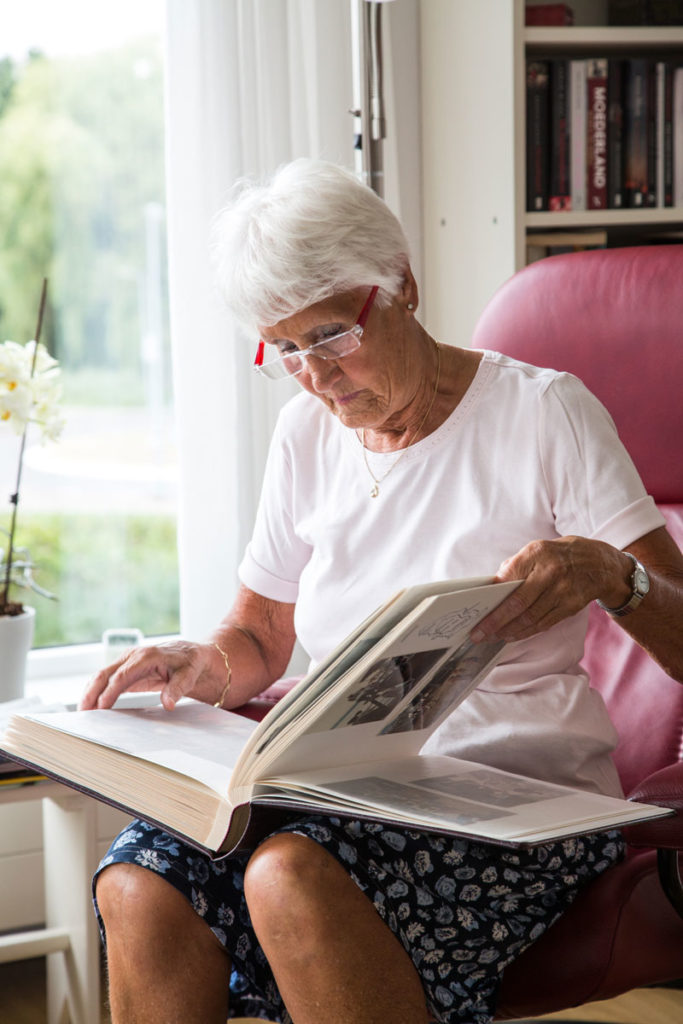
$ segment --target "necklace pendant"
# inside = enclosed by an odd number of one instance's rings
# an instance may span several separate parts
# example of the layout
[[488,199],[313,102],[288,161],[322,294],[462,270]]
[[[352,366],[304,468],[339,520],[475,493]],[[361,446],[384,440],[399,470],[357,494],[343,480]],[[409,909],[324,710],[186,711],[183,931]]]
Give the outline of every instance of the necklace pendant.
[[378,497],[379,493],[379,488],[376,482],[370,493],[371,497],[374,498]]

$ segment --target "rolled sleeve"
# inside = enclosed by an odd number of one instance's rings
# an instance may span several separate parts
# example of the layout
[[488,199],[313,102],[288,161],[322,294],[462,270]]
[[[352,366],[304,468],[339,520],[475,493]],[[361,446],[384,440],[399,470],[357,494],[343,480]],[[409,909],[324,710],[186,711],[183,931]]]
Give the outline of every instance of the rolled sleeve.
[[655,504],[654,500],[650,495],[645,495],[609,519],[594,532],[593,539],[601,540],[611,544],[618,548],[623,549],[646,534],[654,530],[666,525],[666,520]]
[[257,562],[253,556],[250,543],[247,548],[242,561],[238,569],[238,575],[241,582],[254,592],[270,599],[287,603],[295,603],[298,595],[299,588],[298,581],[287,580],[277,576]]

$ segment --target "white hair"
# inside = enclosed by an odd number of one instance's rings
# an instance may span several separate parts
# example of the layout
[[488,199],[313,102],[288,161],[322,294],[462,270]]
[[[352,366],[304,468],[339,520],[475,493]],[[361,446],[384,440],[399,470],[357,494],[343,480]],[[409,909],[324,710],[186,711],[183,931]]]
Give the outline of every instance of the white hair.
[[241,179],[233,188],[229,204],[215,219],[212,237],[212,250],[217,284],[232,314],[251,331],[273,324],[335,294],[361,287],[379,286],[378,305],[386,305],[401,289],[409,263],[408,243],[400,223],[382,199],[347,170],[331,163],[301,158],[281,167],[265,185]]

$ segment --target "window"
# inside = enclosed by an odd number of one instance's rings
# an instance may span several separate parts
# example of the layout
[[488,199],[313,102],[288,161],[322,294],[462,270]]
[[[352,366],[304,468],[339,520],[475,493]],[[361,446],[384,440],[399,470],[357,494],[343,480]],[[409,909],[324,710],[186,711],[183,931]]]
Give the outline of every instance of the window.
[[[176,466],[172,404],[165,237],[162,0],[101,5],[85,0],[22,0],[5,20],[0,47],[0,336],[21,343],[33,338],[43,277],[49,278],[48,305],[41,339],[63,367],[65,429],[60,442],[43,446],[28,433],[16,541],[30,551],[40,585],[58,596],[56,602],[24,591],[20,597],[37,608],[35,647],[97,642],[105,628],[119,626],[139,627],[147,636],[178,631],[178,573],[176,547]],[[0,431],[0,494],[11,492],[19,444],[10,431]],[[0,505],[0,528],[8,525],[11,506]]]

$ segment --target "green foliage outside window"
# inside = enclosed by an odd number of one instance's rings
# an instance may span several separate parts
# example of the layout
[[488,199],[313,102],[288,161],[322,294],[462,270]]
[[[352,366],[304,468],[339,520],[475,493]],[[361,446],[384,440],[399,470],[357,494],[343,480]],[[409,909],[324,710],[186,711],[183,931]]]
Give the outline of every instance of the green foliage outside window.
[[44,276],[50,279],[50,304],[43,340],[65,369],[93,367],[140,367],[142,285],[140,269],[144,264],[145,210],[157,206],[164,195],[162,66],[159,47],[149,42],[87,57],[49,59],[37,54],[18,69],[7,58],[0,63],[0,273],[0,335],[18,340],[32,337],[37,293]]
[[[108,410],[124,436],[137,410],[156,414],[157,429],[166,429],[171,396],[165,258],[150,259],[150,252],[164,252],[164,191],[163,66],[160,39],[149,37],[87,56],[49,57],[33,50],[26,61],[0,60],[0,340],[29,341],[35,330],[35,311],[43,277],[49,278],[49,295],[42,340],[63,369],[67,434],[70,406],[83,415]],[[35,647],[98,640],[104,627],[137,626],[147,635],[178,631],[177,537],[171,497],[159,509],[141,513],[132,481],[128,509],[105,514],[107,479],[102,475],[102,500],[73,512],[50,507],[50,492],[45,484],[45,508],[35,512],[35,496],[27,493],[17,543],[29,549],[41,585],[58,596],[56,603],[30,595],[37,609]],[[144,354],[151,306],[158,297],[161,315],[156,325],[161,351],[152,395]],[[121,460],[144,451],[144,440],[126,436],[125,445],[112,435],[107,452],[88,452],[88,458]],[[74,439],[71,454],[82,443],[98,444],[98,434]],[[0,527],[5,526],[5,507],[0,505]],[[12,482],[0,480],[8,492]]]
[[17,542],[29,550],[36,565],[41,586],[58,595],[58,601],[52,601],[29,593],[25,601],[37,608],[35,647],[79,643],[85,638],[100,639],[104,622],[109,626],[138,627],[147,635],[171,634],[178,630],[178,586],[175,521],[169,517],[117,515],[31,515],[23,516]]

